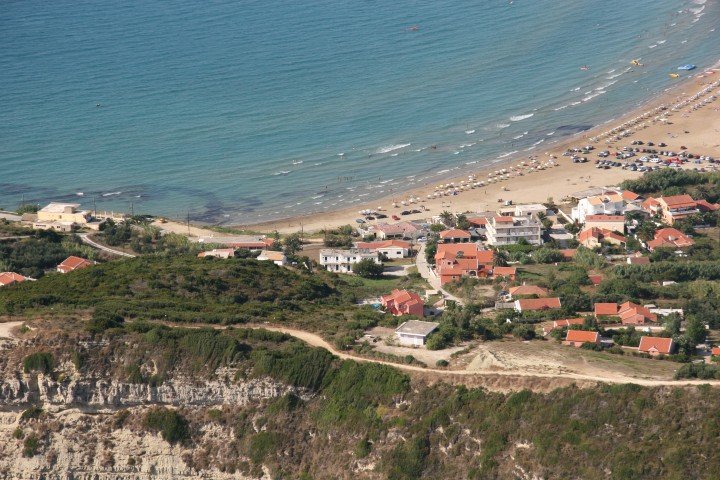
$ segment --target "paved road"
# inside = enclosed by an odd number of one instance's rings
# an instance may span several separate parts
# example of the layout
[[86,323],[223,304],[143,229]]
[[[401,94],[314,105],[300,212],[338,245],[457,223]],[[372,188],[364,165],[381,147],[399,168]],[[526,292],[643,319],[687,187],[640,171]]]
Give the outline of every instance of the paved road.
[[416,265],[419,273],[434,289],[439,291],[448,299],[452,300],[461,305],[463,305],[464,301],[457,297],[442,289],[440,280],[427,262],[425,256],[425,244],[422,244],[416,256]]
[[[319,335],[305,331],[291,328],[266,325],[235,325],[236,328],[244,328],[263,329],[288,334],[312,346],[323,348],[339,358],[361,362],[382,364],[413,373],[421,373],[435,375],[441,379],[446,379],[451,375],[470,376],[494,376],[517,377],[558,378],[573,380],[623,384],[630,383],[648,387],[669,385],[676,386],[709,384],[720,387],[720,380],[663,380],[641,379],[619,375],[598,376],[593,375],[566,373],[545,373],[529,372],[521,370],[452,370],[429,368],[413,365],[407,365],[370,358],[361,357],[337,350]],[[168,326],[184,328],[211,328],[221,330],[229,327],[209,324],[180,324],[164,323]]]
[[95,248],[105,252],[119,256],[131,258],[135,258],[135,255],[130,254],[122,251],[113,249],[95,242],[88,237],[88,234],[82,233],[84,234],[79,234],[79,236],[83,242]]

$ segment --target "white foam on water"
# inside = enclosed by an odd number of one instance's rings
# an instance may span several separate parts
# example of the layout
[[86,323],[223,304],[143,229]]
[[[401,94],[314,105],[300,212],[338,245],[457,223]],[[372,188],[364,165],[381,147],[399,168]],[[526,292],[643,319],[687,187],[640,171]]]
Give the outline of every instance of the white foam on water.
[[510,124],[498,124],[495,126],[499,129],[503,129],[506,128],[510,126]]
[[505,158],[507,157],[515,154],[519,152],[517,151],[510,151],[512,152],[507,152],[502,154],[497,157],[499,158]]
[[405,148],[411,145],[411,143],[408,143],[404,144],[397,144],[384,147],[381,148],[376,151],[377,154],[383,154],[393,152],[393,151]]
[[510,117],[510,120],[514,122],[517,122],[534,116],[534,113],[529,113],[531,114],[519,115],[518,115]]
[[475,128],[470,130],[466,130],[465,133],[469,135],[470,135],[476,132]]
[[547,135],[547,136],[551,136],[555,134],[555,131],[551,132],[550,131]]
[[103,197],[114,196],[120,195],[123,192],[119,191],[115,191],[117,192],[111,192],[102,194]]

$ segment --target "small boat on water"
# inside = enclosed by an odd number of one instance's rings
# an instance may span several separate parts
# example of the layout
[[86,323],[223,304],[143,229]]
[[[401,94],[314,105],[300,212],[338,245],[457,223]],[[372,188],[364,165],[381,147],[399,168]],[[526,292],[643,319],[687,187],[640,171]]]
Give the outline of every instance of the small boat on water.
[[640,59],[633,59],[631,62],[632,65],[639,66],[643,66],[642,62],[641,64],[639,60]]
[[678,67],[678,70],[689,71],[694,69],[697,67],[693,64],[687,64]]
[[680,75],[676,73],[670,73],[669,76],[671,78],[678,78]]
[[580,67],[580,69],[581,71],[585,71],[589,70],[590,67],[586,65],[584,65]]

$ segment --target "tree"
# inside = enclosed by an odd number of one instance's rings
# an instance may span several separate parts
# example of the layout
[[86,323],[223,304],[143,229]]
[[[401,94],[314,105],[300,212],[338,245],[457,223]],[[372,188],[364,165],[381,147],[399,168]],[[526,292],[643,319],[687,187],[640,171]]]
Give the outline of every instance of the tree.
[[439,217],[441,221],[446,227],[451,228],[455,226],[455,217],[451,212],[447,211],[443,211],[439,216]]
[[283,241],[284,252],[286,256],[293,256],[302,249],[302,241],[299,233],[294,233],[287,236]]
[[429,239],[425,247],[425,257],[428,264],[433,265],[435,264],[435,255],[437,252],[437,244],[436,240]]
[[456,227],[463,230],[467,230],[471,228],[471,225],[467,217],[467,215],[463,214],[458,214],[456,218]]
[[507,266],[508,264],[508,255],[506,251],[496,251],[494,256],[493,259],[493,266]]
[[705,325],[700,319],[694,316],[690,316],[686,323],[685,336],[689,341],[696,345],[700,343],[704,342],[707,334],[706,330]]
[[673,312],[665,318],[663,325],[665,331],[672,336],[680,335],[681,323],[681,318],[679,314]]
[[384,270],[384,264],[376,263],[374,260],[366,258],[353,265],[352,269],[355,274],[361,277],[365,278],[369,278],[376,279],[382,277]]
[[566,231],[571,234],[575,235],[581,231],[584,224],[580,223],[576,220],[573,223],[567,224],[565,226]]

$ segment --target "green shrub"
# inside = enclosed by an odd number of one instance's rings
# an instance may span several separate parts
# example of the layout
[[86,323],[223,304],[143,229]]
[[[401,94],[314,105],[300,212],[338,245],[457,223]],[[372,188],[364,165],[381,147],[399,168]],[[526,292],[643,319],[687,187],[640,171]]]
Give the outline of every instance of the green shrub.
[[37,436],[33,434],[29,436],[24,440],[23,444],[23,448],[22,455],[25,457],[30,458],[36,455],[38,451],[39,447],[39,440]]
[[160,432],[163,439],[172,444],[185,441],[190,438],[190,434],[188,422],[181,414],[176,411],[162,407],[158,407],[150,410],[146,413],[145,420],[145,426],[152,431]]
[[436,362],[436,366],[439,367],[446,367],[450,364],[449,363],[447,360],[441,359]]
[[264,431],[256,434],[251,438],[249,448],[249,457],[254,464],[261,464],[270,453],[277,450],[280,438],[278,434]]
[[36,406],[32,406],[24,411],[21,415],[20,420],[25,421],[32,419],[37,419],[42,414],[43,410],[42,408]]
[[25,373],[36,372],[47,374],[52,372],[54,363],[52,354],[48,352],[36,352],[25,357],[23,363],[23,368]]
[[17,440],[20,440],[24,438],[24,432],[22,428],[18,427],[13,431],[13,438]]

